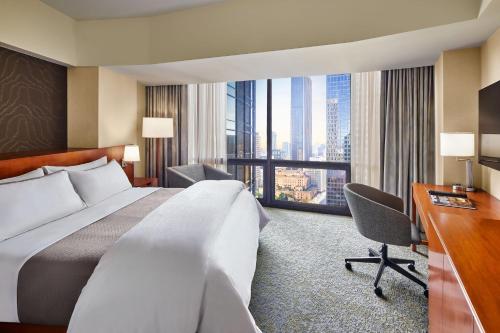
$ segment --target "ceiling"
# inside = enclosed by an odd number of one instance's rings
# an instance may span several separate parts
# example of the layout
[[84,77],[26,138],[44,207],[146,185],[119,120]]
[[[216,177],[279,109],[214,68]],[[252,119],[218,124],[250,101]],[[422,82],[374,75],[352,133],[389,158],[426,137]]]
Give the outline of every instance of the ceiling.
[[354,42],[314,47],[204,59],[150,65],[110,66],[112,70],[133,76],[143,83],[152,85],[169,84],[178,84],[259,79],[341,73],[346,72],[359,72],[430,65],[434,64],[442,51],[446,50],[478,46],[500,27],[500,4],[494,10],[478,19],[420,30]]
[[[158,85],[262,79],[295,76],[317,75],[330,73],[357,72],[429,65],[434,64],[442,51],[453,49],[478,46],[500,27],[500,0],[462,0],[451,8],[460,14],[462,9],[465,13],[460,22],[443,25],[438,25],[446,14],[446,6],[452,6],[444,0],[433,5],[429,2],[425,2],[425,6],[429,6],[429,16],[434,18],[436,25],[421,29],[416,25],[409,31],[389,35],[375,34],[380,37],[358,40],[351,42],[265,52],[250,53],[246,51],[236,55],[155,64],[106,66],[112,70],[133,76],[145,84]],[[184,8],[206,5],[224,0],[41,0],[50,6],[78,20],[84,20],[155,15]],[[169,48],[182,46],[181,50],[194,48],[182,37],[189,36],[189,28],[183,25],[188,31],[184,34],[179,34],[180,42],[172,44],[152,44],[157,48],[161,46]],[[243,45],[237,44],[241,48],[247,45],[261,45],[264,41],[259,34],[249,30]],[[228,44],[232,35],[222,35],[203,47],[208,48],[219,42]],[[214,11],[206,11],[193,16],[198,20],[209,22],[202,15],[213,15]],[[218,9],[225,13],[233,2],[226,1]],[[376,25],[371,30],[361,26],[363,32],[380,29],[381,23],[371,23]],[[97,45],[91,50],[102,50],[106,45]],[[168,25],[175,17],[164,18],[168,27],[173,28]],[[255,10],[256,6],[247,5],[247,10]],[[405,5],[400,3],[398,10],[405,10]],[[389,23],[396,25],[397,18]],[[247,11],[241,19],[248,17]],[[341,4],[347,0],[337,0]],[[178,14],[183,14],[191,11],[183,11]],[[385,0],[388,2],[401,0]],[[305,37],[299,34],[297,38]]]
[[221,0],[40,0],[55,9],[77,20],[87,20],[132,17],[138,17],[143,16],[156,15],[172,11],[205,5],[223,1]]

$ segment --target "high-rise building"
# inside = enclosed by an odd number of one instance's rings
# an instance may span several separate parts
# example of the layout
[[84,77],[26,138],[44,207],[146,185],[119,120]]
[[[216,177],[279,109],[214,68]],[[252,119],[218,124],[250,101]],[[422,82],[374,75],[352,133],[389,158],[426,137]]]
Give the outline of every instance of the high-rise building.
[[326,161],[340,161],[343,159],[342,152],[342,143],[340,139],[341,131],[341,124],[339,112],[339,108],[338,99],[327,99],[326,104],[326,132],[327,136],[326,153]]
[[345,137],[344,135],[343,149],[343,153],[344,161],[350,161],[351,159],[351,136],[349,132]]
[[263,155],[264,148],[262,146],[262,140],[260,135],[261,134],[257,132],[255,135],[256,149],[256,156],[254,157],[259,158],[263,157],[264,153]]
[[[350,138],[348,135],[350,132],[350,74],[340,74],[338,75],[327,75],[326,80],[326,106],[327,110],[326,117],[326,132],[327,136],[326,157],[327,161],[350,161]],[[339,170],[327,170],[327,193],[326,197],[328,205],[337,206],[344,206],[346,202],[343,192],[343,186],[346,180],[345,171]],[[349,147],[348,155],[349,160],[344,153],[346,146],[346,136],[348,137]]]
[[326,146],[325,144],[321,144],[318,146],[317,153],[318,157],[322,158],[320,160],[322,161],[326,159]]
[[277,149],[277,133],[274,131],[272,131],[272,148],[273,150]]
[[[257,152],[256,121],[256,81],[227,82],[227,100],[226,123],[227,153],[227,158],[256,158]],[[259,188],[257,179],[256,166],[228,166],[228,171],[233,175],[235,179],[239,180],[246,184],[254,195]]]
[[282,158],[285,159],[290,159],[290,146],[289,142],[283,142],[282,145]]
[[309,160],[312,154],[312,80],[308,77],[293,77],[291,80],[291,111],[290,134],[291,136],[290,159],[295,160]]
[[227,142],[227,153],[229,158],[255,158],[257,153],[256,148],[256,81],[237,81],[237,82],[227,82],[227,111],[226,120]]
[[[311,181],[311,185],[315,186],[319,192],[325,191],[326,187],[326,171],[325,169],[315,168],[307,168],[303,170],[306,174],[310,176]],[[322,157],[314,156],[316,157],[311,157],[310,161],[322,161]]]
[[350,74],[339,74],[335,75],[326,75],[326,97],[327,101],[332,100],[337,100],[338,116],[338,126],[340,131],[337,138],[338,142],[338,146],[340,150],[342,149],[343,139],[346,135],[350,133],[351,87]]
[[345,171],[341,170],[327,170],[327,196],[326,194],[327,205],[329,205],[337,207],[341,207],[346,205],[346,200],[343,191],[343,187],[346,181]]
[[279,160],[283,159],[282,152],[280,149],[273,149],[272,152],[272,158],[275,159]]

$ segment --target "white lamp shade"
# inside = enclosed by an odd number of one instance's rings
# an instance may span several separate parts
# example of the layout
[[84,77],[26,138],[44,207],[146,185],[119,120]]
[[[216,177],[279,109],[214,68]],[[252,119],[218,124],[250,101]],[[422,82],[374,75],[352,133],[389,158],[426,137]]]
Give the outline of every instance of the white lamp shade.
[[142,136],[145,138],[169,138],[173,137],[173,118],[165,118],[143,117]]
[[123,161],[128,162],[135,162],[140,161],[140,157],[139,148],[137,145],[126,145],[125,148],[124,152]]
[[474,156],[474,133],[440,133],[440,151],[441,156],[465,157],[469,157]]

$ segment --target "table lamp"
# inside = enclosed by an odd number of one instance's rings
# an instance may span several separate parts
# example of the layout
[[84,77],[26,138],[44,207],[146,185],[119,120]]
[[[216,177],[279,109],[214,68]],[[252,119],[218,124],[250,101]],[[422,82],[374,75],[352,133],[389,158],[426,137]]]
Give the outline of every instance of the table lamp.
[[142,136],[145,138],[156,138],[156,178],[160,178],[160,174],[161,160],[160,161],[161,151],[160,147],[161,145],[161,140],[165,138],[169,138],[173,137],[173,119],[171,118],[143,117]]
[[474,157],[474,133],[440,133],[440,151],[441,156],[450,156],[457,157],[459,161],[466,161],[466,183],[465,185],[466,191],[475,191],[473,184],[473,174],[472,161],[470,157]]
[[122,161],[122,167],[126,166],[128,162],[136,162],[140,161],[140,156],[139,149],[138,145],[126,145],[124,151],[124,155]]

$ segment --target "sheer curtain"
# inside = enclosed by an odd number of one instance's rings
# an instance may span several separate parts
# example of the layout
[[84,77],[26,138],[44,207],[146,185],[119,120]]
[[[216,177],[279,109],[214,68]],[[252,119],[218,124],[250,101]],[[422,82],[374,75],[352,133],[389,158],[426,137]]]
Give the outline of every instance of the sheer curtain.
[[380,187],[380,97],[381,71],[375,72],[356,73],[351,75],[351,178],[352,182],[360,183],[378,188]]
[[227,86],[225,82],[223,83],[197,84],[188,86],[188,160],[189,164],[201,163],[202,164],[208,164],[222,169],[226,169],[226,112]]
[[[187,134],[185,130],[187,107],[187,86],[183,85],[170,86],[150,86],[146,87],[146,117],[153,117],[173,118],[174,136],[172,138],[161,140],[161,145],[160,149],[161,155],[161,167],[159,171],[159,186],[165,186],[167,183],[165,169],[169,166],[174,166],[187,163],[187,155],[182,147],[186,145]],[[154,177],[156,174],[156,139],[147,138],[145,141],[146,169],[146,177]]]

